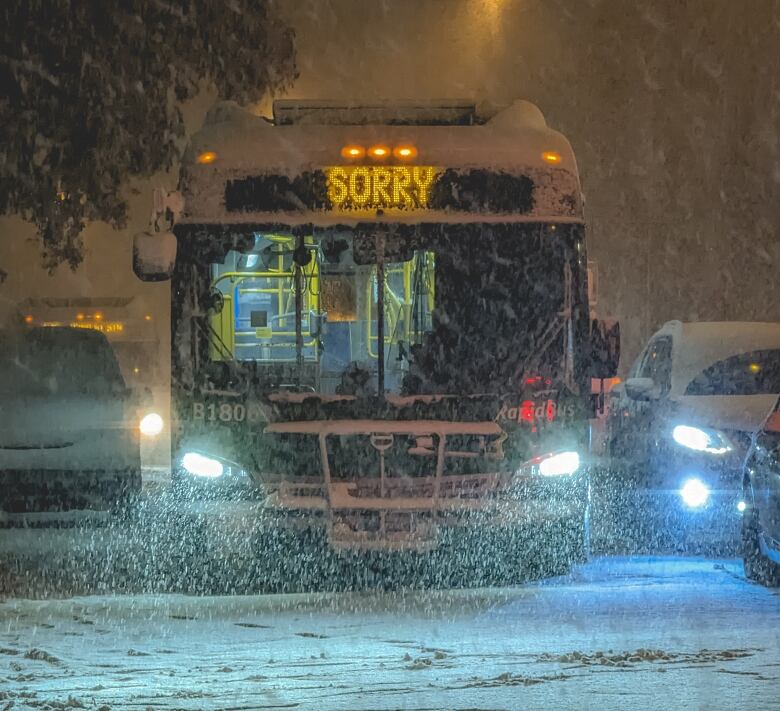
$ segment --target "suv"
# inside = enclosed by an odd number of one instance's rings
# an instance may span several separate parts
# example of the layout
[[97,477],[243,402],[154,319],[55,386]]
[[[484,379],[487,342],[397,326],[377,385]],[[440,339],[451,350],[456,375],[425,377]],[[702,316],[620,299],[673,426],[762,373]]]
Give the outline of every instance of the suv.
[[11,513],[113,507],[124,502],[141,488],[140,447],[136,407],[123,379],[113,352],[105,336],[97,331],[77,328],[48,327],[17,331],[0,331],[0,462],[0,509]]
[[[727,512],[735,526],[739,523],[738,507],[741,500],[740,474],[751,436],[761,424],[780,393],[780,323],[720,322],[684,323],[671,320],[653,335],[635,362],[625,382],[612,389],[607,432],[607,446],[621,476],[621,485],[628,489],[654,492],[656,503],[661,497],[664,514],[691,522],[691,514],[704,518],[718,510]],[[714,517],[714,528],[723,531],[724,518]]]

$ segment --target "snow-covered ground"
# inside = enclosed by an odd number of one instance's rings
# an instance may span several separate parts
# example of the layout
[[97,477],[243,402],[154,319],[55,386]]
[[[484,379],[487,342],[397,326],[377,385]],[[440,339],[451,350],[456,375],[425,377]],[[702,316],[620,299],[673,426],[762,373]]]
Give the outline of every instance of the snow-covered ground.
[[560,709],[765,709],[780,708],[780,592],[748,584],[737,561],[676,558],[600,558],[565,577],[514,588],[380,593],[198,597],[175,595],[101,596],[42,601],[11,599],[0,603],[0,708],[189,709]]

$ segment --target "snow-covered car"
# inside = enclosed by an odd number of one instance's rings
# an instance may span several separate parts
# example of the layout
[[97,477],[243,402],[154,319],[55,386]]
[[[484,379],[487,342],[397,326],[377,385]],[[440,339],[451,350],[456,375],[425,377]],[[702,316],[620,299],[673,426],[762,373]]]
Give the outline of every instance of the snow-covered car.
[[742,536],[742,552],[746,577],[766,585],[780,585],[780,398],[777,404],[755,436],[745,463],[743,503]]
[[663,502],[667,515],[728,511],[736,526],[739,521],[738,505],[741,500],[740,474],[751,437],[771,409],[780,391],[780,323],[720,322],[685,323],[671,320],[653,335],[633,365],[626,380],[612,391],[607,436],[610,453],[621,474],[621,484],[628,488],[648,489],[673,495]]
[[117,507],[141,490],[138,406],[123,379],[113,352],[105,336],[95,330],[61,327],[44,327],[25,330],[0,331],[0,509],[12,513]]

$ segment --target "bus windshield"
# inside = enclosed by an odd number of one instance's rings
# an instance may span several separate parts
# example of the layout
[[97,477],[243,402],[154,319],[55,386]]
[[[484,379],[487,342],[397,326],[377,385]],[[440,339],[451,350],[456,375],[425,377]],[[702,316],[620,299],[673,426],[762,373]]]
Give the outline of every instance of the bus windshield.
[[344,395],[377,394],[379,373],[382,368],[383,391],[405,394],[449,393],[474,394],[516,391],[524,378],[549,384],[560,379],[573,361],[574,331],[582,328],[584,278],[581,262],[581,228],[573,225],[453,225],[415,232],[337,231],[298,237],[255,232],[247,250],[226,249],[223,258],[210,264],[208,278],[210,312],[207,362],[248,365],[270,389]]

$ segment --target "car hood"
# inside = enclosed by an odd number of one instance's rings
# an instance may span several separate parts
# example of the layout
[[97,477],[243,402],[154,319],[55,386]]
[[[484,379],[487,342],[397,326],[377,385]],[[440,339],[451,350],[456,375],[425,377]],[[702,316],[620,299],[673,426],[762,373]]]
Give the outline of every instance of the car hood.
[[680,423],[726,430],[733,430],[751,433],[758,429],[773,408],[777,400],[777,394],[764,395],[706,396],[681,396],[677,399],[676,418]]

